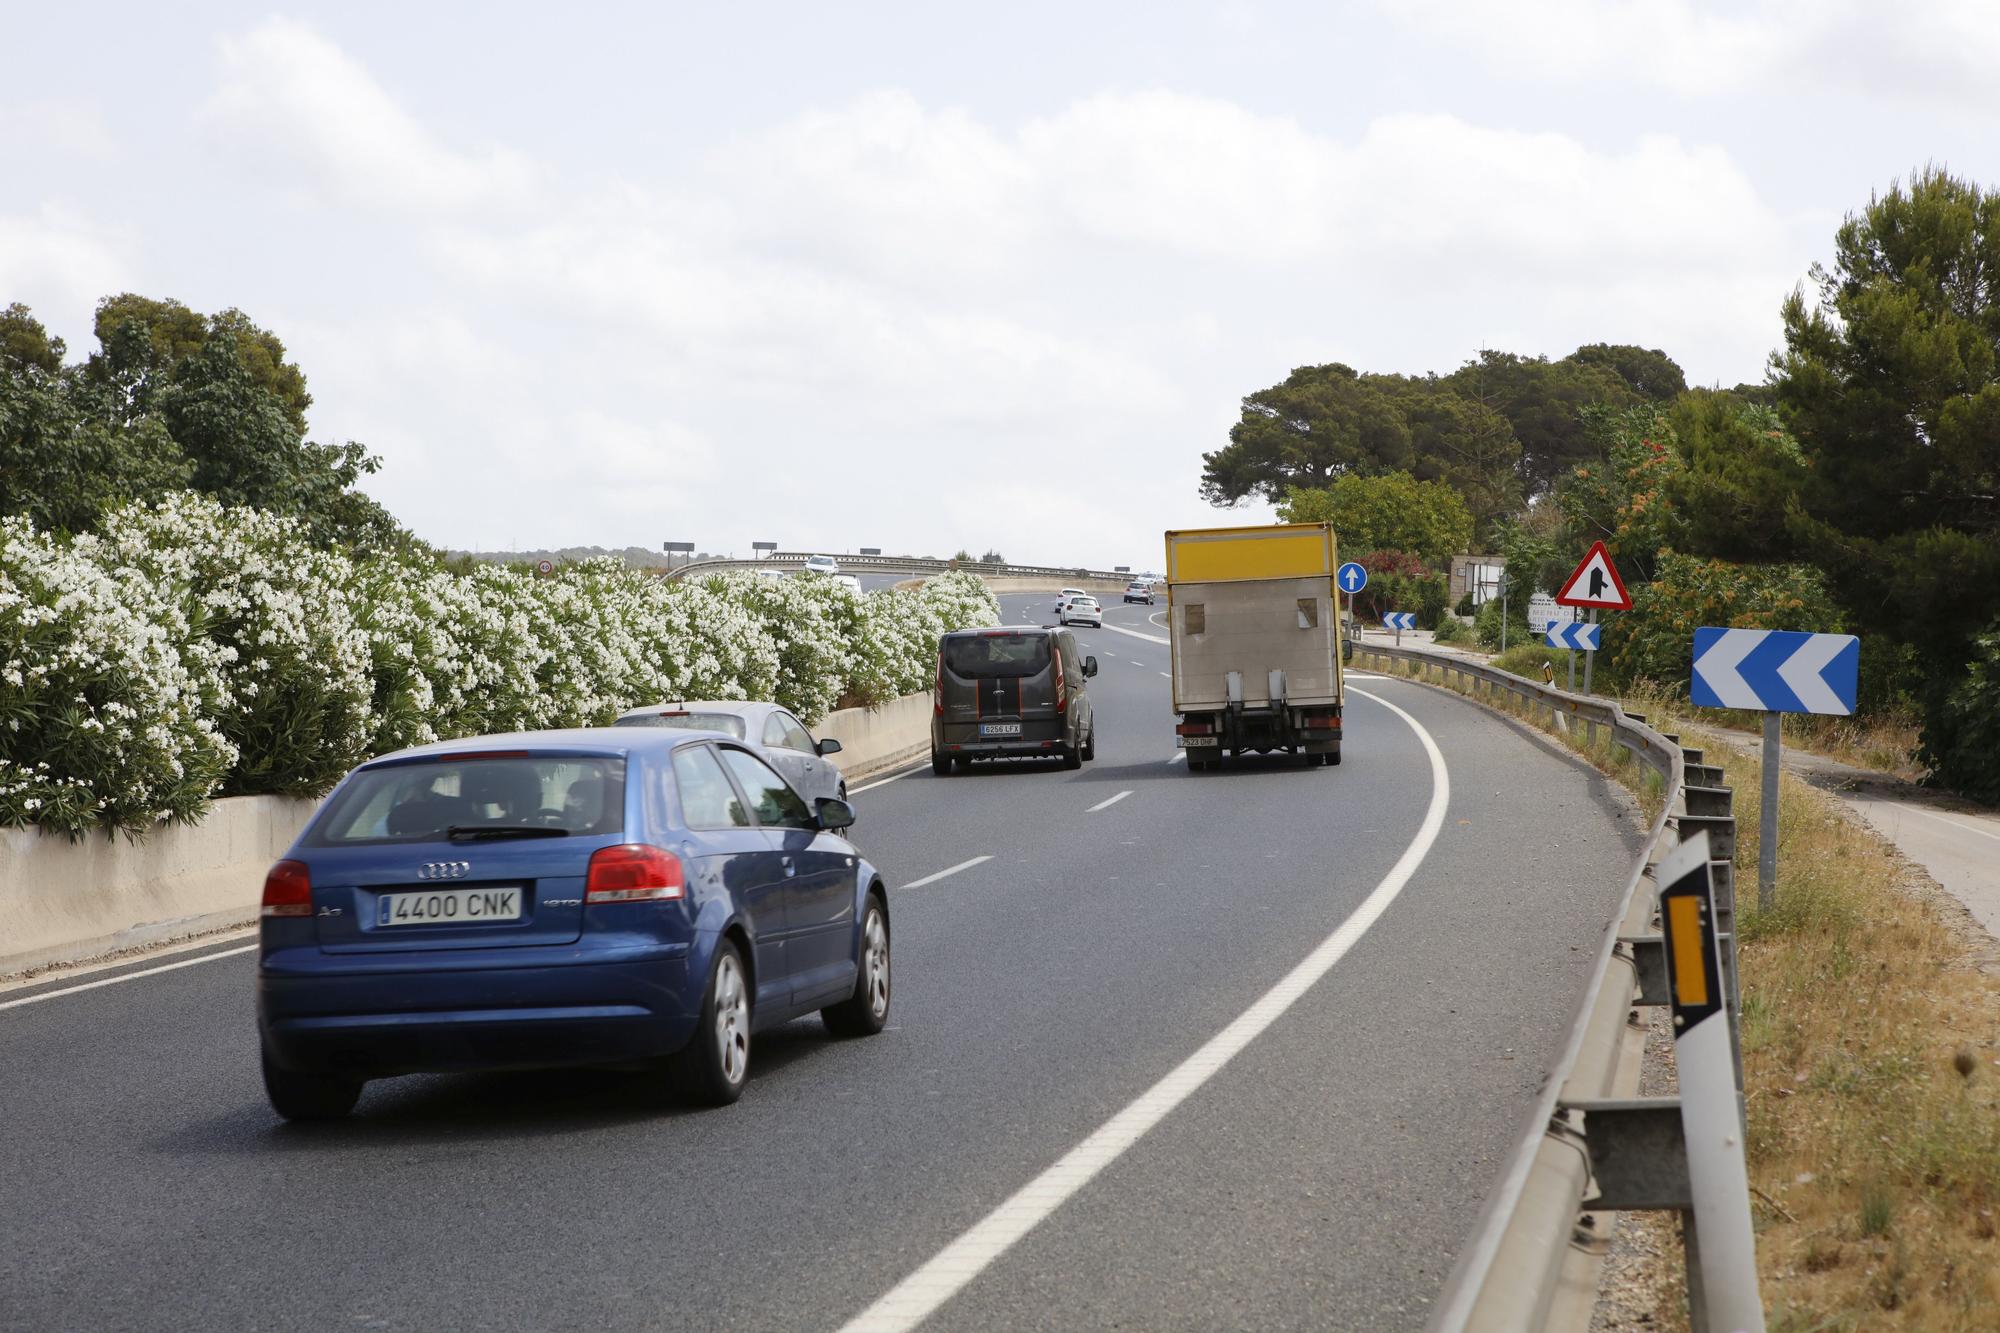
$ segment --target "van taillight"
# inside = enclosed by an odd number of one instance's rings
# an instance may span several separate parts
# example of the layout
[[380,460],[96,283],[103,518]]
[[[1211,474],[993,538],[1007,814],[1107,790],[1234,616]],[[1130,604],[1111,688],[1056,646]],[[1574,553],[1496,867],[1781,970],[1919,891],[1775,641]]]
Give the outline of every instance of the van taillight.
[[678,899],[683,898],[685,885],[681,861],[669,851],[646,844],[623,844],[599,849],[589,860],[585,890],[585,903],[606,903]]
[[1055,712],[1061,713],[1066,710],[1066,682],[1062,653],[1058,648],[1053,651],[1053,687]]
[[310,875],[307,865],[295,860],[280,860],[272,866],[265,881],[260,910],[261,917],[310,917],[312,912]]
[[943,700],[945,668],[942,655],[940,655],[936,676],[934,692],[934,715],[942,716],[944,712]]

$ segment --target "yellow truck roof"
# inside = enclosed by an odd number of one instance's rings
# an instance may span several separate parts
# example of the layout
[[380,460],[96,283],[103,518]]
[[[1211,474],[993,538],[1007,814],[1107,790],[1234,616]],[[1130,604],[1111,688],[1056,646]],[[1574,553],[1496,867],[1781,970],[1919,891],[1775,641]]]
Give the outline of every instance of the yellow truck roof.
[[1331,524],[1324,523],[1248,526],[1170,531],[1166,532],[1166,575],[1169,583],[1222,582],[1315,576],[1331,578],[1337,568],[1336,541]]

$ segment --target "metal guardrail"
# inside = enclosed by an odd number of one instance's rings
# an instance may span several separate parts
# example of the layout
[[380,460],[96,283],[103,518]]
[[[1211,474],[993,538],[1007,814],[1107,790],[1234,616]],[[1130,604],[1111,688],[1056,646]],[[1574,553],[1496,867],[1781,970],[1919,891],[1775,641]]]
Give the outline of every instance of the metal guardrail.
[[[1686,773],[1690,759],[1675,737],[1657,731],[1610,700],[1573,693],[1434,650],[1357,644],[1357,658],[1366,657],[1487,699],[1505,697],[1524,705],[1535,722],[1583,730],[1593,745],[1598,727],[1661,777],[1663,801],[1598,945],[1587,990],[1538,1097],[1532,1117],[1440,1295],[1430,1327],[1435,1331],[1546,1329],[1551,1313],[1593,1175],[1593,1165],[1608,1149],[1606,1142],[1587,1143],[1586,1121],[1602,1118],[1601,1141],[1623,1136],[1629,1145],[1654,1132],[1651,1150],[1629,1149],[1667,1179],[1627,1207],[1659,1207],[1685,1185],[1677,1114],[1661,1129],[1660,1112],[1674,1109],[1673,1100],[1619,1101],[1617,1088],[1629,1012],[1634,1004],[1658,1002],[1655,941],[1647,934],[1653,903],[1640,891],[1661,856],[1713,815],[1689,815]],[[1624,1098],[1636,1093],[1636,1068],[1631,1068]],[[1735,985],[1733,955],[1728,962],[1733,1000]]]
[[[955,570],[997,577],[1046,577],[1121,582],[1130,581],[1130,574],[1077,567],[1039,566],[907,556],[872,556],[836,555],[843,572],[934,574]],[[759,559],[714,558],[689,562],[666,571],[665,577],[672,579],[737,569],[801,567],[813,552],[776,552]]]

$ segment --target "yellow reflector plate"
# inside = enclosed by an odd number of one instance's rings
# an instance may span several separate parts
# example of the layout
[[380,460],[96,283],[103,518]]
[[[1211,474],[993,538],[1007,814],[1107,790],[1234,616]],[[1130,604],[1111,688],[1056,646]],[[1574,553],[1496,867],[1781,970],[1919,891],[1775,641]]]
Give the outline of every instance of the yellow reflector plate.
[[1693,896],[1670,897],[1666,903],[1668,932],[1673,952],[1676,1002],[1683,1007],[1704,1007],[1710,1004],[1708,981],[1703,952],[1704,944],[1700,913],[1700,900]]

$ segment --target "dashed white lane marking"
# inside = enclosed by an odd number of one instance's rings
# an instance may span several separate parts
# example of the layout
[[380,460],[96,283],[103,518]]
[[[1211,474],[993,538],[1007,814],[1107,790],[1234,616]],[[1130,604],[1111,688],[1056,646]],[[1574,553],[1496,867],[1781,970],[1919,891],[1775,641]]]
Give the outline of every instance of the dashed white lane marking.
[[1166,644],[1170,642],[1167,638],[1124,628],[1119,626],[1108,623],[1100,628],[1157,644]]
[[240,955],[254,950],[259,946],[252,944],[244,946],[85,983],[14,1000],[0,1002],[0,1011],[20,1007],[180,969]]
[[903,890],[919,888],[939,881],[947,877],[994,859],[990,855],[982,855],[970,859],[901,886]]
[[1171,679],[1171,673],[1164,671],[1157,673],[1163,677]]
[[1094,813],[1100,811],[1121,801],[1132,794],[1132,790],[1124,790],[1089,808],[1086,813]]
[[1420,829],[1394,866],[1357,909],[1281,980],[1191,1056],[845,1326],[841,1333],[899,1333],[917,1326],[1095,1178],[1272,1025],[1346,955],[1404,890],[1438,836],[1449,800],[1449,778],[1442,753],[1433,738],[1413,716],[1377,695],[1357,691],[1383,705],[1414,730],[1428,758],[1434,790]]
[[1139,661],[1131,659],[1128,659],[1129,663],[1135,666],[1143,667],[1143,663]]

